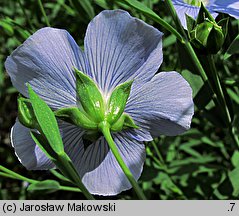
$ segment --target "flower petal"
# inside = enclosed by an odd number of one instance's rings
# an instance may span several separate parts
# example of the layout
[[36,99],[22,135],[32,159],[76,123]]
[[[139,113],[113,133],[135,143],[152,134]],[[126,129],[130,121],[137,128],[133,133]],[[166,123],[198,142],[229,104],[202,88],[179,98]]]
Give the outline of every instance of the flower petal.
[[156,72],[161,64],[163,56],[162,53],[162,33],[153,27],[138,19],[131,17],[126,11],[119,10],[109,11],[107,10],[102,12],[92,20],[88,26],[85,39],[85,53],[88,59],[90,67],[91,75],[96,81],[101,89],[105,94],[109,94],[112,89],[119,84],[128,80],[137,79],[144,81],[150,80]]
[[193,107],[192,92],[191,88],[187,82],[179,73],[175,72],[161,72],[155,76],[152,80],[147,83],[143,85],[136,84],[132,86],[131,93],[125,111],[127,113],[133,118],[135,122],[141,129],[150,131],[153,137],[158,136],[162,134],[170,136],[178,135],[188,129],[189,129],[194,108]]
[[[112,153],[109,149],[108,145],[103,136],[97,140],[97,141],[91,144],[85,149],[82,139],[82,135],[81,131],[77,127],[64,124],[62,128],[63,138],[65,145],[67,145],[66,151],[72,160],[76,167],[81,177],[84,184],[87,188],[92,194],[103,195],[115,195],[123,191],[131,188],[131,185],[125,176]],[[113,138],[116,144],[123,159],[133,174],[136,180],[140,177],[145,159],[145,149],[143,143],[135,140],[131,140],[123,133],[118,133],[113,135]]]
[[32,170],[43,170],[50,169],[54,167],[54,165],[45,155],[32,139],[30,133],[30,129],[29,129],[25,127],[17,120],[11,131],[11,143],[15,150],[15,153],[19,160],[27,169]]
[[7,71],[11,78],[13,84],[21,94],[27,97],[28,96],[27,92],[26,83],[30,83],[34,91],[40,96],[54,109],[66,106],[70,106],[76,104],[75,77],[73,71],[73,66],[83,71],[86,71],[86,67],[84,59],[84,55],[68,32],[64,30],[56,29],[47,27],[39,30],[31,36],[7,58],[5,65]]
[[216,0],[215,3],[214,1],[213,10],[219,12],[228,14],[237,19],[239,19],[239,1],[237,0],[226,0],[228,1],[222,0]]

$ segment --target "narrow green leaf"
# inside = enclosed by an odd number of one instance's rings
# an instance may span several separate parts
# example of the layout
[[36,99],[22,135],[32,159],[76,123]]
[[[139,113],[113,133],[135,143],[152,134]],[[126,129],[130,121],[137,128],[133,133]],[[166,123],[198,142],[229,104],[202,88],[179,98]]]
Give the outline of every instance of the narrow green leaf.
[[120,117],[124,111],[126,104],[127,101],[130,94],[131,88],[133,81],[129,81],[127,82],[126,82],[117,86],[113,91],[110,97],[108,104],[108,109],[107,120],[111,125],[117,121]]
[[95,15],[94,9],[91,4],[91,1],[87,0],[72,0],[72,2],[74,6],[77,10],[80,10],[77,12],[82,13],[83,13],[82,8],[85,11],[89,18],[89,19],[93,19]]
[[232,89],[228,88],[227,87],[227,92],[231,99],[239,105],[239,95],[235,93]]
[[91,6],[91,1],[87,0],[80,0],[79,2],[81,5],[83,9],[84,7],[84,9],[88,15],[90,19],[93,19],[95,15],[94,9],[92,5]]
[[43,100],[34,92],[29,84],[28,83],[28,87],[29,95],[32,105],[36,118],[40,127],[42,131],[41,131],[45,136],[49,143],[51,147],[56,153],[60,154],[64,153],[64,148],[62,140],[58,126],[55,116],[53,112]]
[[231,55],[238,54],[239,52],[239,34],[233,41],[229,47],[224,55],[224,59],[229,59],[227,58],[231,57]]
[[53,180],[45,180],[43,181],[31,184],[27,189],[28,191],[43,190],[58,190],[60,189],[60,185],[57,181]]

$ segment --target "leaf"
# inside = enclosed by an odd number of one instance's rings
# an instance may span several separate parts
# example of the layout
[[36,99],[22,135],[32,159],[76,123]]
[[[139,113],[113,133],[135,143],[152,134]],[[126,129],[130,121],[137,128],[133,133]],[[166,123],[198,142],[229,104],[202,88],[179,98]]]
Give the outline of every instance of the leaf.
[[176,39],[175,35],[172,34],[168,36],[169,37],[164,38],[163,43],[163,48],[165,48],[172,45],[176,43]]
[[116,0],[116,2],[121,2],[125,3],[134,8],[150,16],[151,18],[156,19],[161,19],[158,15],[149,8],[142,3],[136,0]]
[[61,154],[64,153],[64,148],[62,140],[58,126],[55,116],[53,112],[43,100],[34,92],[29,84],[28,85],[28,89],[30,100],[31,101],[34,112],[39,125],[42,131],[41,131],[44,135],[48,141],[51,147],[57,154]]
[[231,159],[231,161],[234,167],[238,167],[239,165],[239,151],[235,151],[232,156]]
[[184,78],[189,82],[191,87],[193,91],[193,97],[195,97],[203,86],[204,84],[203,80],[202,79],[199,75],[194,74],[187,70],[183,70],[182,73],[181,73]]
[[239,34],[232,42],[231,44],[224,55],[224,59],[229,59],[227,58],[231,57],[231,55],[238,54],[239,52]]
[[238,94],[235,93],[232,89],[228,88],[227,87],[227,92],[230,97],[233,101],[239,105],[239,98]]
[[230,171],[228,175],[229,175],[229,178],[233,188],[233,196],[237,197],[239,194],[239,179],[238,181],[239,177],[239,166],[237,167],[231,171]]
[[51,180],[43,180],[45,181],[41,181],[36,183],[31,184],[27,189],[28,191],[43,190],[58,190],[60,189],[60,185],[57,181]]
[[[94,9],[91,4],[91,1],[87,0],[72,0],[73,5],[75,6],[77,10],[80,10],[80,7],[78,6],[81,6],[87,14],[90,19],[93,19],[95,15]],[[82,11],[81,11],[82,13],[84,12]]]

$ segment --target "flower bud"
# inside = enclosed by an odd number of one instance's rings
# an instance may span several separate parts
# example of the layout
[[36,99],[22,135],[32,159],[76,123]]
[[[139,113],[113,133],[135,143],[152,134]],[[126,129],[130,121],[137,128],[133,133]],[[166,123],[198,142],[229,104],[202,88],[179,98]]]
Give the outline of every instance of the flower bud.
[[197,24],[195,28],[190,32],[190,38],[191,42],[198,50],[208,52],[206,53],[214,54],[218,52],[221,48],[224,42],[225,38],[221,27],[214,23],[208,20],[205,20],[203,23]]
[[35,129],[36,129],[38,125],[37,122],[30,100],[19,96],[18,99],[18,118],[21,124],[28,128]]
[[202,3],[197,19],[195,20],[194,21],[191,17],[187,16],[187,22],[189,34],[190,41],[195,48],[200,52],[208,54],[215,54],[220,50],[223,45],[226,35],[226,30],[225,32],[223,28],[227,26],[223,25],[223,27],[222,27],[220,21],[218,24],[206,8],[205,8]]

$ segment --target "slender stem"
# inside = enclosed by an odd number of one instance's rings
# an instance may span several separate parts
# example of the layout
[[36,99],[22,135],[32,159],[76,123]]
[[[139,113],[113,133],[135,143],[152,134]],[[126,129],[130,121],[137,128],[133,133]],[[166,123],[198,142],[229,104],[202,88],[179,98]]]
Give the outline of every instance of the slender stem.
[[58,172],[54,169],[51,169],[50,171],[54,176],[63,181],[70,182],[70,179],[67,178]]
[[140,199],[145,200],[146,200],[146,198],[140,187],[138,185],[133,175],[130,170],[125,163],[120,154],[116,145],[117,144],[115,144],[110,132],[110,127],[108,123],[104,122],[103,123],[99,125],[99,127],[101,130],[104,136],[107,141],[110,148],[118,163],[126,176],[137,194]]
[[0,166],[0,170],[6,173],[16,179],[17,179],[31,183],[36,183],[39,181],[31,179],[23,176],[17,173],[2,166]]
[[232,138],[234,142],[234,144],[235,142],[238,148],[239,146],[239,138],[236,132],[236,130],[234,126],[231,126],[229,130],[230,130],[230,133]]
[[181,22],[178,17],[175,9],[173,5],[171,0],[165,0],[165,3],[167,6],[177,27],[177,28],[185,40],[186,38],[187,40],[187,36],[181,23]]
[[[8,169],[2,166],[0,166],[0,170],[4,171],[2,172],[0,172],[0,176],[8,178],[16,179],[18,180],[25,181],[31,184],[36,183],[42,182],[40,181],[31,179],[23,176]],[[79,188],[66,186],[61,186],[60,184],[59,190],[68,191],[77,192],[81,192],[81,190]]]
[[216,69],[213,57],[212,55],[208,55],[207,57],[207,61],[209,66],[213,81],[215,85],[215,92],[217,92],[217,96],[220,104],[222,106],[220,106],[224,114],[227,121],[227,123],[228,127],[231,123],[232,122],[231,119],[230,113],[226,102],[224,94],[222,88],[219,76]]
[[80,177],[74,166],[69,158],[66,154],[63,154],[62,156],[61,154],[56,162],[57,167],[61,170],[63,174],[65,174],[68,178],[72,180],[73,183],[79,187],[82,192],[86,197],[86,198],[90,200],[94,200],[94,197],[90,193],[82,182]]
[[150,142],[152,145],[158,157],[161,164],[162,165],[163,165],[163,161],[164,161],[162,156],[154,140]]
[[22,11],[23,11],[24,16],[25,16],[28,23],[31,29],[35,31],[35,29],[32,24],[31,19],[30,21],[29,17],[26,12],[24,7],[21,2],[21,0],[18,0],[18,2]]
[[38,3],[41,11],[43,15],[47,26],[50,27],[51,25],[50,24],[47,16],[44,8],[41,0],[38,0]]

